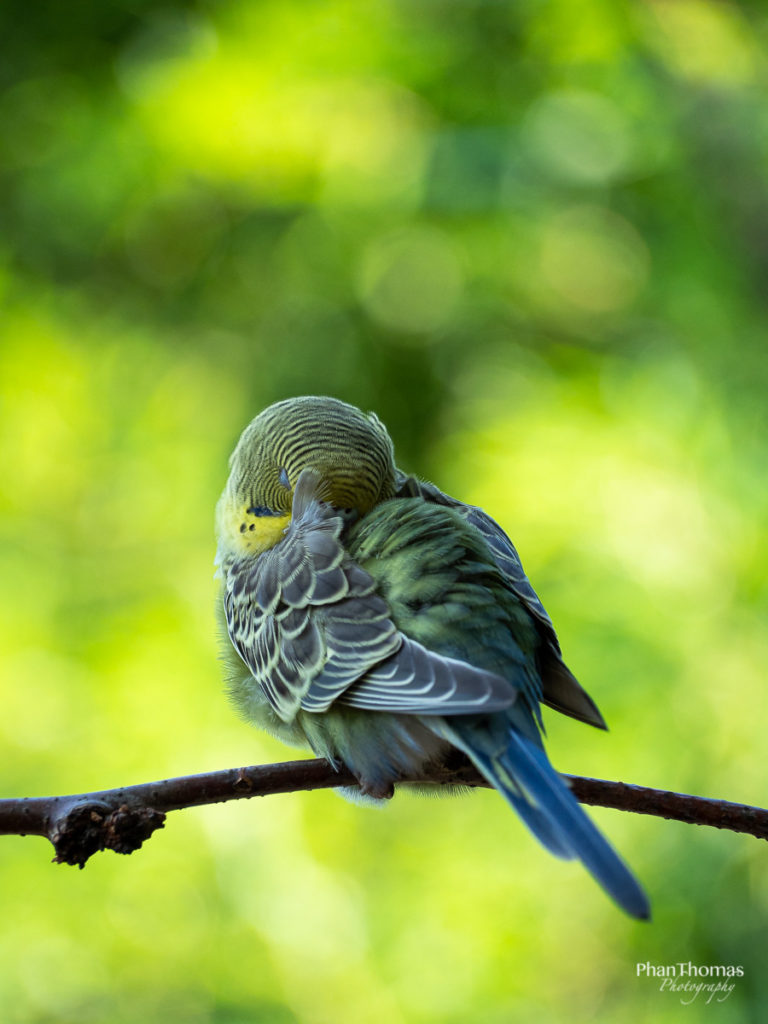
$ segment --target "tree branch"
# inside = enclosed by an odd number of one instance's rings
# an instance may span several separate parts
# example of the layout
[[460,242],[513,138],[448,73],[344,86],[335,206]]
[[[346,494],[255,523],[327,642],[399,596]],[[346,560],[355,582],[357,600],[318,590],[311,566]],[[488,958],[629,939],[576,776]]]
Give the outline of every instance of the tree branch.
[[[91,855],[103,848],[126,854],[133,852],[157,829],[163,827],[167,812],[184,808],[264,795],[344,786],[357,787],[357,781],[346,769],[336,770],[325,760],[314,759],[224,770],[84,794],[0,800],[0,834],[37,835],[47,837],[55,847],[55,861],[83,867]],[[768,840],[768,810],[740,804],[620,783],[565,775],[576,797],[583,803],[725,829]],[[462,756],[448,766],[435,768],[423,776],[400,780],[402,784],[473,787],[490,785]]]

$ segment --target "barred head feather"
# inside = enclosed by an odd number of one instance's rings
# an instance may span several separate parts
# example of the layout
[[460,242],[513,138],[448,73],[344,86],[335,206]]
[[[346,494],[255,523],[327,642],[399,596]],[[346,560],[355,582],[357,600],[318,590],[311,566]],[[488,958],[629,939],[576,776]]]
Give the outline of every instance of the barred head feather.
[[395,473],[393,447],[386,429],[374,414],[365,415],[355,407],[330,397],[303,396],[289,399],[273,404],[257,416],[244,431],[231,458],[231,472],[228,490],[255,506],[286,513],[291,511],[292,494],[301,471],[306,468],[313,468],[323,481],[324,499],[337,508],[353,508],[363,515],[379,502],[393,496],[395,489]]

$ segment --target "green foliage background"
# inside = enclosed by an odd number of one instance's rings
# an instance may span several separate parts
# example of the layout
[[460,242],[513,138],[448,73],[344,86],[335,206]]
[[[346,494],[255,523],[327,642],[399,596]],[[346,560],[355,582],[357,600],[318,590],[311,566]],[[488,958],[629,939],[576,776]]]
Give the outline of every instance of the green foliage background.
[[[766,805],[767,418],[768,26],[762,5],[680,0],[619,4],[596,0],[370,0],[30,3],[8,0],[0,8],[0,779],[6,796],[78,791],[293,756],[235,719],[221,691],[214,617],[212,513],[238,432],[266,403],[296,393],[330,393],[377,412],[391,429],[401,465],[486,508],[509,530],[558,629],[569,661],[613,726],[606,736],[547,714],[551,754],[559,769]],[[323,792],[177,813],[137,856],[98,855],[82,873],[54,865],[42,839],[0,840],[0,1020],[28,1024],[215,1024],[465,1024],[765,1020],[768,853],[755,839],[600,810],[593,813],[647,884],[655,911],[652,925],[627,921],[578,867],[549,859],[492,793],[435,802],[400,796],[385,811],[364,810]],[[635,971],[644,962],[743,965],[745,974],[726,1001],[687,1005]]]

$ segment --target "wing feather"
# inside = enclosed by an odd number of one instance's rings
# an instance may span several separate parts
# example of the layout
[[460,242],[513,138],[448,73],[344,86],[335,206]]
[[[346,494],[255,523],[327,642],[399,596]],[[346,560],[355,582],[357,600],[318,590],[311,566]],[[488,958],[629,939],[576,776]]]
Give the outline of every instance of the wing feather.
[[511,706],[518,690],[506,680],[458,660],[433,653],[398,630],[370,575],[349,558],[340,539],[344,519],[317,498],[318,475],[305,470],[297,483],[291,523],[282,541],[255,559],[245,558],[226,567],[224,605],[230,639],[277,714],[285,721],[291,721],[300,710],[320,714],[335,702],[360,709],[433,715],[483,712]]
[[407,475],[398,469],[396,477],[397,496],[418,498],[454,509],[481,534],[507,584],[533,617],[543,642],[540,654],[543,703],[569,716],[602,729],[608,728],[598,708],[564,663],[553,623],[525,573],[518,553],[512,542],[499,524],[480,508],[463,503],[441,491],[432,484]]
[[339,703],[359,708],[427,715],[455,715],[491,712],[507,708],[515,701],[518,691],[505,679],[474,667],[464,662],[431,652],[414,640],[406,638],[398,651],[366,674],[364,678],[344,692],[338,699]]

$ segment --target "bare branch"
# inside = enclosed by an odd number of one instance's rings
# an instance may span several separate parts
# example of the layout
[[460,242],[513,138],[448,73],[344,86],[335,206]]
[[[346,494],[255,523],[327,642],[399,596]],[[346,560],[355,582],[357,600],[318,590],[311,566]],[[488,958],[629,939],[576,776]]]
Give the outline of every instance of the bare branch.
[[[137,849],[157,829],[163,827],[167,812],[183,808],[271,794],[337,787],[357,787],[357,781],[346,769],[336,770],[325,760],[314,759],[224,770],[90,793],[67,796],[0,800],[0,834],[38,835],[47,837],[55,847],[57,862],[83,866],[94,852],[107,848],[126,855]],[[622,783],[564,775],[577,798],[583,803],[729,830],[768,840],[768,810],[721,800],[698,797]],[[455,765],[435,768],[422,777],[401,780],[401,784],[472,787],[490,785],[469,763],[457,757]]]

